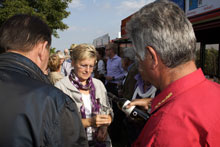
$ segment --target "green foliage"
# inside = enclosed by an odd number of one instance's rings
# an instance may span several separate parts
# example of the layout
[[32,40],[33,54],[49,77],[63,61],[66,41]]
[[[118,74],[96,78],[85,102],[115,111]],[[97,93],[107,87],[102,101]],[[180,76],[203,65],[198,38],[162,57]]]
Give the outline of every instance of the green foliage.
[[50,54],[54,54],[56,52],[56,48],[52,48],[51,46],[50,50]]
[[204,70],[205,74],[214,76],[217,75],[218,65],[218,50],[217,50],[213,48],[209,49],[206,49],[205,52],[205,61]]
[[[218,64],[219,64],[218,61],[218,50],[217,50],[213,48],[209,48],[211,49],[206,49],[205,52],[204,67],[204,69],[203,70],[206,75],[217,76]],[[197,67],[201,67],[200,62],[200,50],[198,50],[196,54],[196,63]]]
[[68,17],[70,13],[71,12],[65,11],[68,6],[68,4],[73,0],[4,0],[0,5],[0,25],[6,20],[10,17],[16,14],[29,14],[38,16],[42,18],[49,26],[52,30],[55,37],[59,37],[57,33],[57,29],[63,30],[68,28],[68,26],[62,22],[63,19]]

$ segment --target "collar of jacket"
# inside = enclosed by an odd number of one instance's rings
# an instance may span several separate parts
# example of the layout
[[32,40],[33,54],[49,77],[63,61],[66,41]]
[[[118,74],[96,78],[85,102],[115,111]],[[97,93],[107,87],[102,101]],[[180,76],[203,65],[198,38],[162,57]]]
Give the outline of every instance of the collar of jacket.
[[16,53],[8,52],[6,53],[0,54],[0,69],[4,69],[14,71],[12,72],[17,72],[21,74],[25,75],[34,79],[42,81],[46,83],[50,84],[50,82],[47,77],[36,64],[26,57],[22,55]]

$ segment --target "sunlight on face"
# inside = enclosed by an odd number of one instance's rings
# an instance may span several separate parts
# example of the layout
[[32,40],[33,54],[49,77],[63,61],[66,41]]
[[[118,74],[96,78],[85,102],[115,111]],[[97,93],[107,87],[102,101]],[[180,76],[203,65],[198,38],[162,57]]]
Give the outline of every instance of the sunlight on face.
[[76,75],[79,79],[82,82],[86,81],[91,75],[93,71],[95,64],[95,58],[90,58],[86,59],[77,61],[74,65],[74,71]]

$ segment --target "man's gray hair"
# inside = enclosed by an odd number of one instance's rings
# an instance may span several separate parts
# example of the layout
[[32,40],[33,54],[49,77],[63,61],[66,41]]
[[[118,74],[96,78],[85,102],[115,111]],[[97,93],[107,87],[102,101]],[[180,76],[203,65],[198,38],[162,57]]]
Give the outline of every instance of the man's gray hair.
[[135,53],[133,47],[126,47],[128,48],[123,48],[123,58],[127,58],[132,61],[135,61]]
[[126,26],[126,30],[128,34],[128,37],[132,40],[134,47],[135,52],[141,57],[141,60],[144,60],[145,56],[146,47],[151,46],[158,54],[161,58],[163,63],[168,67],[172,68],[177,66],[188,61],[196,59],[195,58],[196,44],[196,40],[192,25],[187,18],[181,8],[180,8],[174,3],[167,0],[158,0],[145,6],[138,11],[131,19]]

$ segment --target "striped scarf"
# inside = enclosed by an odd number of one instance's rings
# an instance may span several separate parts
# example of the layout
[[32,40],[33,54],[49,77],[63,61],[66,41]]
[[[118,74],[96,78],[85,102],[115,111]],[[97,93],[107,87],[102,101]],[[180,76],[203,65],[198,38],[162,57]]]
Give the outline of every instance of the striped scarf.
[[[98,114],[100,110],[100,104],[98,100],[98,99],[95,98],[95,89],[92,79],[92,77],[89,77],[87,81],[87,84],[86,85],[82,85],[82,83],[80,82],[78,77],[74,74],[74,70],[72,70],[70,76],[69,74],[69,78],[71,82],[78,90],[82,89],[83,90],[89,90],[91,96],[92,106],[92,114]],[[82,98],[80,98],[80,99],[82,103],[82,107],[81,105],[80,110],[82,117],[82,118],[86,118],[85,109],[85,107],[83,103]]]

